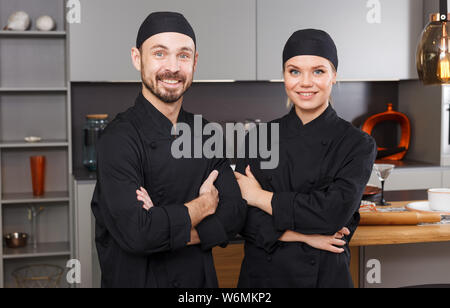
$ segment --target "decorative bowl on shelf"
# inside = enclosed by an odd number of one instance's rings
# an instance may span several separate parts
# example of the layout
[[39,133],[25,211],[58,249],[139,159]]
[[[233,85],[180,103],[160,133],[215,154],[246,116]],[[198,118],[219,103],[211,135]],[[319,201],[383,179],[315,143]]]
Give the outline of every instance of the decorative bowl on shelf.
[[47,15],[43,15],[45,16],[40,16],[36,21],[36,28],[40,31],[52,31],[55,29],[56,25],[56,23],[53,18]]
[[28,234],[16,232],[17,233],[9,233],[4,236],[7,248],[18,248],[23,247],[27,245]]
[[8,23],[4,30],[24,31],[28,30],[31,24],[31,20],[29,15],[26,12],[22,11],[17,11],[10,15],[8,19]]
[[29,136],[24,138],[26,142],[31,143],[39,142],[43,139],[40,137],[33,136]]

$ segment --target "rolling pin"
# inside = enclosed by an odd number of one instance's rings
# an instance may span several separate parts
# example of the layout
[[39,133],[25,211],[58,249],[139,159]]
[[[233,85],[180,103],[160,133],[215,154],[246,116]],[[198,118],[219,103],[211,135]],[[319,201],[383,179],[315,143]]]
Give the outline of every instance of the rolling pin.
[[416,225],[420,223],[436,223],[441,221],[442,217],[439,213],[431,213],[409,212],[382,212],[384,213],[376,212],[360,212],[361,219],[360,220],[360,225]]

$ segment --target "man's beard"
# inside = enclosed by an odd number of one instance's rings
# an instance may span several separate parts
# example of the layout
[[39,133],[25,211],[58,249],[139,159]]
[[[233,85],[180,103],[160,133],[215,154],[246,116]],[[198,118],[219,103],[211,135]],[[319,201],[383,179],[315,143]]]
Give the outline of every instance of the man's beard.
[[[192,83],[192,79],[185,85],[184,85],[186,81],[186,77],[180,74],[167,72],[156,76],[156,84],[150,79],[146,79],[142,73],[141,79],[143,83],[147,90],[148,90],[160,100],[166,103],[174,103],[178,101],[186,92],[190,87]],[[180,93],[173,91],[167,91],[161,90],[157,86],[158,81],[165,79],[171,79],[180,80],[184,87]]]

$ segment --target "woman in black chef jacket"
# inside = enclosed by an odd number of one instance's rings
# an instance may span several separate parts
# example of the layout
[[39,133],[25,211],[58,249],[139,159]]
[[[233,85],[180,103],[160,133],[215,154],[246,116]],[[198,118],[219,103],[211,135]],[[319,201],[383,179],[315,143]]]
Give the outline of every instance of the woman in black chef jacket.
[[268,124],[279,124],[279,165],[274,169],[260,169],[261,159],[242,159],[238,161],[235,172],[243,197],[249,205],[246,226],[241,233],[245,239],[245,252],[238,287],[353,287],[349,269],[350,255],[348,244],[359,222],[358,210],[363,191],[369,179],[376,154],[376,145],[373,138],[339,117],[329,102],[333,84],[335,84],[338,61],[336,46],[327,32],[311,29],[296,31],[286,43],[283,53],[283,66],[285,90],[293,107],[287,115]]

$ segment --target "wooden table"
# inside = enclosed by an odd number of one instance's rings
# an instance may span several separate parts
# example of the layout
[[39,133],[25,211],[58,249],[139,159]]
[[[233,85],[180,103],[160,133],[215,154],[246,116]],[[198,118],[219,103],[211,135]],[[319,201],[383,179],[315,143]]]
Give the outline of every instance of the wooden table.
[[[351,273],[355,286],[359,285],[360,270],[359,255],[359,247],[363,246],[384,245],[419,243],[442,242],[450,241],[450,224],[434,225],[399,226],[386,225],[384,226],[359,226],[355,232],[350,243],[351,255]],[[400,201],[398,202],[391,202],[391,207],[402,207],[413,201]]]
[[[359,226],[356,231],[350,243],[351,247],[360,246],[382,245],[397,244],[418,243],[433,242],[439,242],[450,241],[450,224],[443,224],[441,225],[428,225],[406,226]],[[413,201],[404,201],[400,202],[392,202],[392,207],[399,207],[404,206]]]
[[[359,286],[359,248],[362,246],[403,244],[414,243],[441,242],[450,241],[450,224],[446,225],[429,225],[407,226],[359,226],[356,231],[350,243],[351,255],[351,273],[355,286]],[[218,248],[213,248],[213,253],[220,287],[225,288],[236,288],[242,260],[244,256],[243,243],[229,245],[226,249]],[[392,202],[392,207],[401,207],[413,201],[402,201],[400,202]]]

